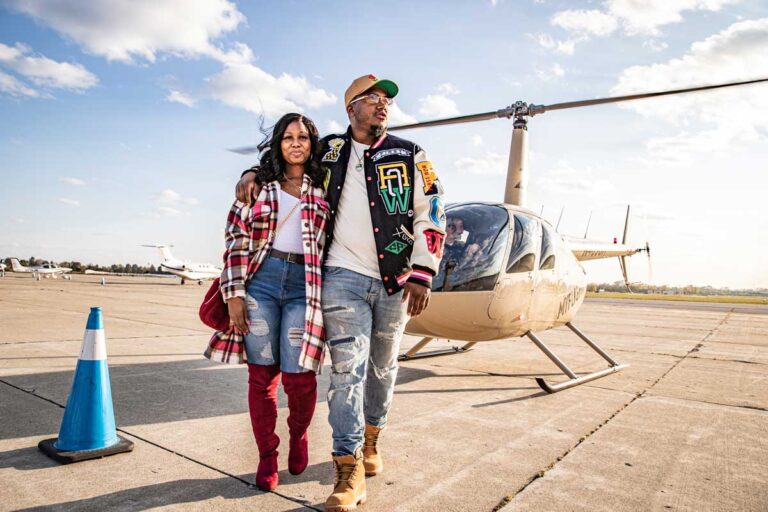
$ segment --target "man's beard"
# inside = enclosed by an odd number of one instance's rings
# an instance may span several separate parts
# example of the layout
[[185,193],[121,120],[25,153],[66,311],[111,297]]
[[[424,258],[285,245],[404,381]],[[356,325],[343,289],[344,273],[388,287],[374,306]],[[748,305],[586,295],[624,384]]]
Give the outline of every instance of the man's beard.
[[382,123],[378,125],[371,125],[369,128],[369,132],[373,137],[377,139],[383,135],[386,130],[386,123]]

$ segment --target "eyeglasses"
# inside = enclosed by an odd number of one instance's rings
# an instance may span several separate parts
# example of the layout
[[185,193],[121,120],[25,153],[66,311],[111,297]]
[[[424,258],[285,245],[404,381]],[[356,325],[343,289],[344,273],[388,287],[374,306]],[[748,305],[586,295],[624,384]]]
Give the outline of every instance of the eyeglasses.
[[366,95],[361,96],[349,102],[351,104],[361,100],[365,100],[367,104],[375,105],[382,102],[389,106],[393,104],[394,100],[393,98],[385,97],[375,93],[371,93]]

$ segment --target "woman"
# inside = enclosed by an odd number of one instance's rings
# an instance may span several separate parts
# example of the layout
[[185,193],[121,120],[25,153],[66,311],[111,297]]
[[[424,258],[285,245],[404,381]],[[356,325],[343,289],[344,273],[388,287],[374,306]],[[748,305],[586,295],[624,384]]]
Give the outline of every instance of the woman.
[[228,363],[234,352],[241,357],[243,337],[248,366],[248,401],[253,431],[260,457],[255,483],[261,490],[273,490],[278,485],[277,462],[279,439],[275,432],[277,413],[277,384],[281,374],[289,409],[288,423],[290,435],[288,464],[291,474],[301,474],[308,464],[307,431],[314,411],[317,394],[315,376],[322,364],[324,332],[320,307],[321,272],[320,265],[325,239],[324,228],[329,215],[323,188],[324,174],[315,155],[318,147],[318,132],[313,122],[297,113],[284,115],[274,126],[272,134],[260,145],[260,164],[254,168],[261,189],[252,207],[238,201],[233,204],[227,220],[225,262],[221,278],[221,293],[226,302],[232,328],[227,333],[216,332],[205,355]]

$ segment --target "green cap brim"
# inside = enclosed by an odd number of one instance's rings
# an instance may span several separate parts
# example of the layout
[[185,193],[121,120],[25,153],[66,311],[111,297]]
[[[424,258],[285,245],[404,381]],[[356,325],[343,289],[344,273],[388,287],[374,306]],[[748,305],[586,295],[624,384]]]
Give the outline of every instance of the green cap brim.
[[379,87],[385,90],[389,98],[394,98],[398,94],[399,90],[398,86],[394,82],[390,80],[380,80],[375,83],[372,87]]

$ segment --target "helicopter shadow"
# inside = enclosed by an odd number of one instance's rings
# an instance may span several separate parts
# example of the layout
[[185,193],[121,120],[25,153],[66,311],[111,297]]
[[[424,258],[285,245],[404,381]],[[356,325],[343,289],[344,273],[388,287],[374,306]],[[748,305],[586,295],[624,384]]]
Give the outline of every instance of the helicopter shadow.
[[[495,387],[457,388],[449,389],[443,388],[427,389],[405,390],[398,390],[398,386],[415,382],[423,379],[430,378],[440,379],[441,378],[477,378],[502,377],[539,377],[545,375],[558,375],[556,374],[486,374],[438,374],[431,370],[404,366],[400,366],[398,373],[397,384],[394,393],[400,395],[438,394],[455,393],[489,392],[498,391],[514,391],[539,389],[537,385],[525,386]],[[509,400],[514,401],[538,397],[542,395],[542,393],[534,394]],[[488,404],[478,404],[472,407],[484,406]],[[506,400],[499,403],[509,402]]]

